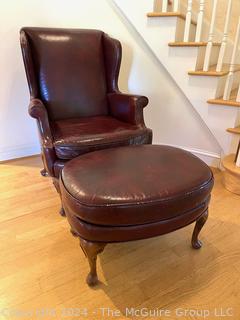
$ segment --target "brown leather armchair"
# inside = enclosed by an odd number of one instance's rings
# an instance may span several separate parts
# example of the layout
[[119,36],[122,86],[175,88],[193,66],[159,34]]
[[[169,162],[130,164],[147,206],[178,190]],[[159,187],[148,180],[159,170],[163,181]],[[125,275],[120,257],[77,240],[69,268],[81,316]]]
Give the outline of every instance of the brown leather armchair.
[[118,90],[118,78],[121,60],[121,43],[99,30],[69,29],[41,28],[25,27],[21,29],[20,35],[22,52],[31,98],[29,108],[29,114],[36,119],[40,135],[44,168],[41,174],[53,177],[55,185],[58,190],[58,176],[67,161],[82,154],[96,150],[133,144],[150,144],[152,140],[152,131],[145,126],[143,116],[143,109],[148,103],[148,99],[142,96],[123,94]]

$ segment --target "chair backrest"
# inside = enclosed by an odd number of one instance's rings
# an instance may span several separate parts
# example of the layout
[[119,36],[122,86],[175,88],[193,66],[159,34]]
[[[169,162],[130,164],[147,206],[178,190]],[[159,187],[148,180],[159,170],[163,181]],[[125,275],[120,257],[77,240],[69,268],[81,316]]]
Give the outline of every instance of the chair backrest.
[[75,29],[37,28],[26,27],[21,29],[21,44],[26,72],[31,96],[41,99],[46,106],[50,119],[55,120],[80,117],[102,115],[108,114],[107,93],[116,90],[121,57],[121,47],[120,42],[109,37],[101,31],[97,30]]

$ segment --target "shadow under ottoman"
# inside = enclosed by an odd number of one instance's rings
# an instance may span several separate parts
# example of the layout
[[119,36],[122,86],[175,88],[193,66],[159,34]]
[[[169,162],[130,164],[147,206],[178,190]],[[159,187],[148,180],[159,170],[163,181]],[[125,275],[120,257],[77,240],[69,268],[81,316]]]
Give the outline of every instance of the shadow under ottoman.
[[63,169],[60,179],[60,185],[62,200],[62,204],[71,227],[72,234],[80,238],[80,245],[89,261],[90,272],[87,278],[87,283],[94,286],[97,282],[96,261],[98,253],[103,251],[106,243],[128,241],[148,238],[168,233],[188,225],[196,220],[196,223],[192,237],[192,247],[198,250],[201,246],[198,235],[208,216],[208,206],[214,181],[212,173],[208,166],[198,158],[186,151],[168,146],[154,145],[141,145],[116,148],[93,152],[78,157],[68,162]]

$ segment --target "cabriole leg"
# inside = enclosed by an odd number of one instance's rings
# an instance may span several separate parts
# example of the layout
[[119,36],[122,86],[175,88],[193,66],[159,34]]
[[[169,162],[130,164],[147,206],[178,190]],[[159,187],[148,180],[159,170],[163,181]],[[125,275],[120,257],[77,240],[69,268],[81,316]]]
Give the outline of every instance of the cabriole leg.
[[96,267],[97,255],[103,251],[106,245],[106,243],[100,243],[88,241],[81,238],[80,239],[80,245],[86,257],[87,257],[90,268],[90,271],[87,277],[86,281],[89,286],[94,286],[98,283],[98,279]]
[[200,249],[202,245],[202,243],[198,238],[200,232],[206,222],[208,218],[208,209],[196,222],[194,230],[192,236],[192,247],[195,249]]
[[41,170],[40,173],[43,177],[48,177],[49,176],[48,173],[45,168]]
[[[58,193],[60,197],[61,200],[61,194],[60,190],[59,181],[57,178],[53,178],[53,180],[52,178],[53,184]],[[59,213],[62,217],[65,217],[66,215],[64,210],[63,207],[61,207]]]

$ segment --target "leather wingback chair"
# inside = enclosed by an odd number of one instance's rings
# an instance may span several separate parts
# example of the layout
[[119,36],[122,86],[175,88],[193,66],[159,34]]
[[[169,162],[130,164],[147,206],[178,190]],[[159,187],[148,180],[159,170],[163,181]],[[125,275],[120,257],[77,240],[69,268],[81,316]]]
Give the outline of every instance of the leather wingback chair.
[[118,78],[121,60],[121,45],[119,41],[113,39],[103,32],[96,30],[74,29],[40,28],[26,27],[21,29],[20,34],[22,52],[30,93],[29,114],[36,119],[40,135],[44,168],[41,173],[57,179],[66,161],[85,153],[100,149],[135,144],[150,144],[152,140],[152,131],[145,126],[143,116],[143,109],[148,103],[148,99],[142,96],[123,94],[118,90]]

